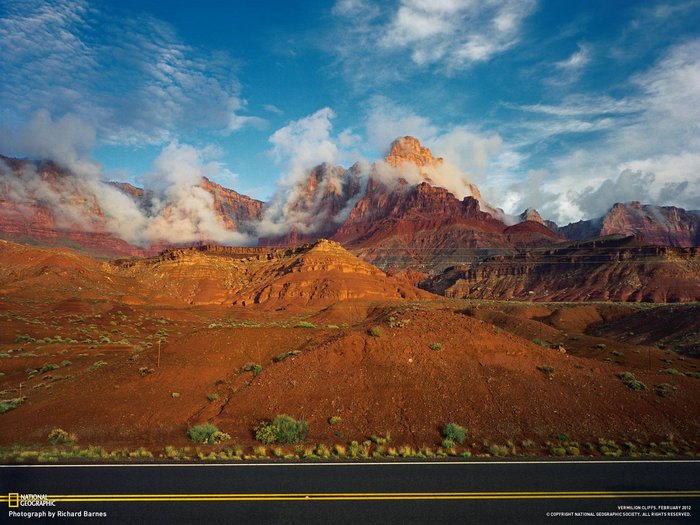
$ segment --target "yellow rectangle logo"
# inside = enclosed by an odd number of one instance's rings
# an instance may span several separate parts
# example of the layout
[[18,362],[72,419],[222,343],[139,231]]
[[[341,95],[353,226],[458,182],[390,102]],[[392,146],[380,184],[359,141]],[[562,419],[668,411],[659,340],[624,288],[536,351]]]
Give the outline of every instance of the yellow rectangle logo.
[[16,508],[19,507],[19,503],[20,497],[19,493],[9,493],[8,496],[8,507],[12,508]]

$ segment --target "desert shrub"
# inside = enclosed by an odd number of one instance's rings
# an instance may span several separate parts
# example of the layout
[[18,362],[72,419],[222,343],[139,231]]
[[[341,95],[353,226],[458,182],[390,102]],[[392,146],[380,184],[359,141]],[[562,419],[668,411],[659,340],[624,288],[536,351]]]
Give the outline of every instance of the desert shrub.
[[550,453],[555,456],[565,456],[567,452],[565,447],[557,446],[550,449]]
[[171,395],[172,398],[178,398],[180,397],[180,393],[178,392],[172,392]]
[[543,347],[547,347],[549,346],[549,342],[545,340],[543,340],[539,338],[536,338],[532,340],[533,343]]
[[604,456],[609,457],[619,457],[622,453],[622,451],[615,441],[611,440],[607,440],[603,438],[599,438],[598,442],[598,446],[599,450]]
[[384,436],[377,435],[373,435],[370,437],[370,441],[378,445],[383,445],[391,442],[391,437],[390,433],[388,433]]
[[535,444],[534,441],[528,439],[521,441],[521,446],[525,449],[530,449],[534,448]]
[[146,367],[142,367],[140,368],[139,369],[139,374],[143,377],[150,374],[155,372],[156,371],[152,368]]
[[264,444],[272,444],[277,442],[277,431],[272,425],[268,424],[263,424],[255,428],[255,438],[259,441]]
[[359,455],[361,447],[357,441],[351,441],[347,448],[348,454],[351,457],[356,457]]
[[662,397],[669,397],[675,393],[676,387],[666,383],[662,383],[654,387],[654,392],[658,395]]
[[633,390],[646,390],[646,385],[642,382],[638,380],[634,380],[626,383],[629,388]]
[[407,445],[401,445],[403,446],[399,446],[398,451],[399,456],[404,457],[413,457],[416,455],[416,451],[411,446]]
[[212,402],[218,400],[219,398],[218,394],[216,393],[211,393],[207,395],[207,399]]
[[11,354],[6,352],[0,352],[0,358],[10,358],[11,356]]
[[304,321],[300,321],[294,326],[298,328],[303,328],[312,329],[316,328],[316,325],[310,322]]
[[153,458],[153,454],[148,450],[143,447],[141,447],[129,453],[128,452],[128,457],[131,458]]
[[272,423],[273,426],[278,429],[278,440],[282,443],[289,443],[291,444],[300,442],[304,440],[308,431],[308,423],[304,420],[296,420],[288,415],[283,414],[275,417]]
[[204,423],[192,427],[187,430],[188,437],[194,442],[204,444],[210,444],[210,445],[222,442],[230,439],[230,435],[220,431],[216,426],[209,423]]
[[441,443],[441,446],[446,449],[450,449],[455,448],[456,444],[456,442],[452,439],[448,438],[444,438]]
[[270,423],[264,423],[258,426],[255,430],[255,435],[257,440],[264,444],[279,443],[285,443],[292,444],[301,442],[305,439],[308,432],[308,423],[304,420],[296,420],[292,417],[285,414],[276,416]]
[[5,413],[18,407],[24,402],[25,398],[21,397],[22,398],[17,398],[5,400],[0,400],[0,415]]
[[700,372],[694,372],[686,374],[689,377],[693,378],[700,379]]
[[331,416],[328,420],[329,425],[336,425],[341,423],[342,422],[342,418],[340,416],[334,415],[335,416]]
[[36,341],[36,339],[28,335],[24,334],[25,335],[20,335],[15,338],[14,342],[17,343],[31,343]]
[[60,428],[54,428],[48,435],[48,440],[50,444],[57,445],[69,445],[75,443],[77,440],[77,436],[64,430]]
[[442,430],[442,434],[444,438],[449,439],[460,444],[463,444],[467,436],[467,432],[465,428],[455,423],[449,423],[444,426]]
[[632,390],[645,390],[646,386],[643,382],[639,381],[632,373],[628,372],[623,372],[619,374],[619,378]]
[[679,375],[683,375],[683,373],[674,368],[668,368],[658,371],[661,373],[665,374],[678,376]]
[[369,335],[375,337],[381,337],[382,333],[381,328],[378,326],[374,326],[368,331]]
[[287,357],[294,356],[301,354],[301,351],[297,350],[294,350],[285,352],[279,354],[273,358],[273,362],[280,362],[287,358]]
[[510,453],[510,449],[506,446],[499,445],[495,444],[489,445],[489,453],[493,456],[501,457],[506,456]]
[[606,344],[602,343],[599,343],[595,345],[596,350],[597,349],[606,349]]
[[104,361],[101,360],[94,363],[88,369],[88,371],[94,371],[102,367],[103,366],[108,365],[108,363]]
[[555,370],[554,366],[548,365],[540,365],[536,367],[536,368],[547,376],[549,376],[553,374]]
[[318,444],[315,450],[315,453],[318,457],[326,459],[330,457],[331,453],[330,449],[327,445],[323,444]]
[[247,363],[242,367],[242,371],[246,372],[250,371],[253,372],[253,375],[256,376],[260,374],[263,369],[262,365],[255,363]]
[[438,351],[443,349],[443,345],[440,343],[431,343],[429,347],[431,350]]

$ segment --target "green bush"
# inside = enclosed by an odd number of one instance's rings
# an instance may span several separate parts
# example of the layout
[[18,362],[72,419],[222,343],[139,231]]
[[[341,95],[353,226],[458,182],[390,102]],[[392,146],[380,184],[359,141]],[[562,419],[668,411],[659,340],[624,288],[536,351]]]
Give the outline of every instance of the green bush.
[[216,426],[209,423],[204,423],[192,427],[187,430],[188,435],[191,440],[197,443],[213,445],[230,439],[230,435],[220,431]]
[[334,425],[338,424],[342,422],[342,418],[340,416],[334,415],[336,416],[331,416],[328,420],[329,425]]
[[308,432],[308,423],[304,420],[296,420],[292,417],[285,414],[276,416],[270,423],[264,423],[255,429],[255,435],[257,440],[265,444],[278,443],[284,443],[293,444],[301,442],[305,439]]
[[382,333],[381,329],[379,326],[375,326],[371,328],[368,333],[372,336],[375,337],[381,337]]
[[678,376],[679,375],[683,375],[683,373],[674,368],[667,368],[659,371],[661,373],[670,375],[674,375]]
[[506,446],[499,445],[495,444],[489,445],[489,453],[493,456],[499,457],[508,456],[511,450]]
[[57,445],[67,445],[74,444],[77,440],[77,436],[66,431],[60,428],[54,428],[48,435],[48,440],[50,444]]
[[207,399],[212,402],[218,400],[219,398],[218,394],[214,393],[211,393],[207,395]]
[[443,349],[443,345],[440,343],[431,343],[429,347],[431,350],[438,351]]
[[263,369],[262,365],[255,363],[247,363],[243,366],[242,371],[246,372],[249,371],[253,372],[253,375],[256,376],[260,374]]
[[646,390],[646,385],[642,382],[636,379],[633,373],[627,372],[623,372],[619,374],[620,379],[632,390]]
[[88,369],[88,371],[94,371],[108,364],[107,362],[101,360],[94,363]]
[[662,397],[669,397],[675,393],[676,387],[666,383],[662,383],[654,387],[654,392],[658,395]]
[[294,326],[298,328],[303,328],[312,329],[316,328],[316,325],[312,323],[305,321],[300,321]]
[[446,438],[442,440],[441,446],[446,449],[450,449],[455,448],[456,444],[455,440],[448,438]]
[[272,444],[277,442],[277,436],[278,438],[277,430],[270,424],[262,424],[255,429],[255,438],[262,443],[267,445]]
[[285,352],[279,354],[273,358],[273,362],[280,362],[287,358],[287,357],[294,356],[301,354],[301,351],[297,350],[294,350]]
[[549,376],[554,373],[555,369],[553,366],[549,365],[540,365],[536,367],[536,368],[547,376]]
[[467,432],[465,428],[455,423],[448,423],[443,427],[442,432],[444,438],[449,439],[458,443],[463,444],[467,436]]
[[21,397],[22,398],[17,398],[5,400],[0,400],[0,415],[5,413],[18,407],[24,402],[25,398]]

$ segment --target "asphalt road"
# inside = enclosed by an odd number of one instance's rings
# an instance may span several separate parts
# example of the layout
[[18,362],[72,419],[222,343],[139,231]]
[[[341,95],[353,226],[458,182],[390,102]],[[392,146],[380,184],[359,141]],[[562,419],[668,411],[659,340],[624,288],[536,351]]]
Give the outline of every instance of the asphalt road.
[[[500,462],[483,462],[234,464],[63,466],[0,466],[0,523],[113,523],[154,524],[193,523],[372,524],[484,523],[491,524],[644,523],[700,523],[700,461],[626,461]],[[47,495],[56,506],[9,507],[17,498],[10,493]],[[28,512],[47,513],[44,517],[23,517]],[[83,512],[82,517],[71,516],[68,512]],[[107,514],[88,516],[87,512]]]

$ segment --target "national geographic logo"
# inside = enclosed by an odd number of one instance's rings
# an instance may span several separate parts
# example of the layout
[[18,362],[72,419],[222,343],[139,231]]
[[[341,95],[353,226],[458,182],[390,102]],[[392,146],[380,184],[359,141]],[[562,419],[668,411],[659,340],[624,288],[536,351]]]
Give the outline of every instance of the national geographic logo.
[[29,494],[9,493],[7,498],[8,508],[31,507],[38,507],[55,506],[55,502],[50,499],[47,494]]

